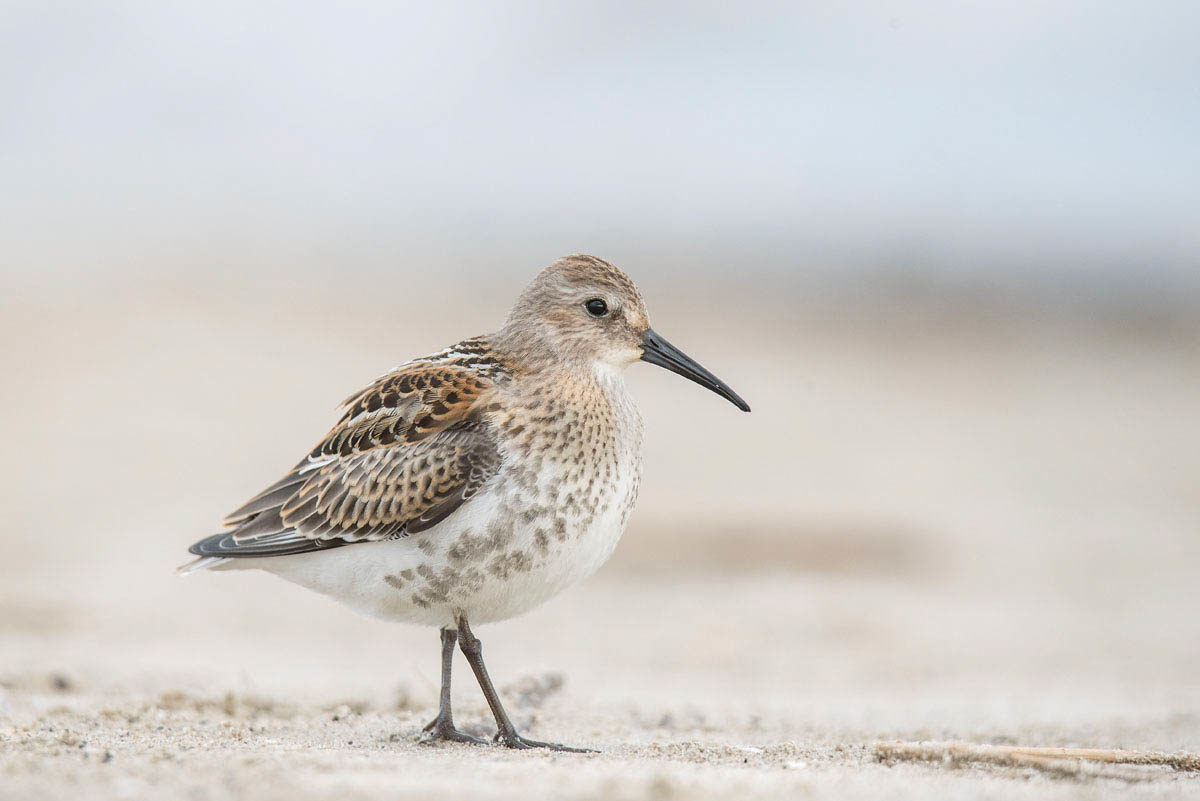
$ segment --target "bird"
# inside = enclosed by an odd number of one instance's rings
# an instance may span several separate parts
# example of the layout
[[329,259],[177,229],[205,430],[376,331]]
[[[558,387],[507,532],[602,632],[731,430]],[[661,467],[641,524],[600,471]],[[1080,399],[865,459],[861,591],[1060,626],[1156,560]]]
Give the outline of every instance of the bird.
[[559,259],[539,273],[520,294],[498,332],[466,339],[435,354],[399,365],[344,401],[336,424],[287,474],[225,517],[223,530],[190,546],[194,559],[179,571],[260,569],[332,598],[369,617],[427,625],[441,630],[441,685],[438,714],[422,731],[423,742],[488,743],[456,728],[451,707],[451,668],[457,644],[472,670],[498,727],[492,743],[516,749],[588,750],[525,738],[512,723],[490,678],[472,626],[518,616],[593,573],[610,557],[629,520],[641,483],[643,420],[624,382],[623,370],[638,360],[662,367],[709,389],[747,413],[751,407],[726,384],[651,328],[642,296],[631,279],[617,267],[594,256],[578,254]]

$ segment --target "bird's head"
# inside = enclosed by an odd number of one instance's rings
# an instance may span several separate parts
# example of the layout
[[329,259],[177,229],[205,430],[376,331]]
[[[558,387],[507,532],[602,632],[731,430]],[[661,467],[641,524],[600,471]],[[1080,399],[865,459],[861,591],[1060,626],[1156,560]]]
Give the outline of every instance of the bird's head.
[[645,304],[636,286],[621,270],[601,259],[586,255],[574,255],[560,259],[542,271],[522,293],[508,316],[503,333],[509,341],[521,343],[529,356],[587,365],[597,368],[620,370],[639,360],[661,366],[700,384],[725,398],[744,411],[750,411],[749,406],[723,382],[655,332],[650,326]]

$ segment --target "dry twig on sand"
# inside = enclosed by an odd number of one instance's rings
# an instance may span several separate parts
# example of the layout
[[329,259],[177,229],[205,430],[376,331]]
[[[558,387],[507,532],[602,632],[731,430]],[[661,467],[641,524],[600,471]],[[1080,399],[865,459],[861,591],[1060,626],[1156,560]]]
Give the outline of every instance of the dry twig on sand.
[[[1098,764],[1166,767],[1181,771],[1200,772],[1200,756],[1184,753],[1172,754],[1112,749],[1036,747],[990,745],[965,742],[909,742],[891,741],[876,743],[873,749],[876,758],[882,761],[926,761],[954,765],[973,763],[984,763],[1009,767],[1027,767],[1062,776],[1078,777],[1090,771],[1084,766],[1089,763]],[[1137,780],[1148,777],[1140,773],[1107,774],[1114,777]]]

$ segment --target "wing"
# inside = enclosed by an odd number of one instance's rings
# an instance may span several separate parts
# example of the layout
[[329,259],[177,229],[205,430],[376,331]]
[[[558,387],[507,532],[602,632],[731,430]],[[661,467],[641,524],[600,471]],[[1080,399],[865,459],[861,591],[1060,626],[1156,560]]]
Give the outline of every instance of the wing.
[[189,551],[200,556],[260,557],[301,553],[354,543],[399,537],[431,528],[473,497],[500,468],[501,458],[489,425],[482,417],[494,380],[467,365],[420,361],[398,368],[347,400],[338,423],[293,471],[225,518],[227,530],[196,543]]

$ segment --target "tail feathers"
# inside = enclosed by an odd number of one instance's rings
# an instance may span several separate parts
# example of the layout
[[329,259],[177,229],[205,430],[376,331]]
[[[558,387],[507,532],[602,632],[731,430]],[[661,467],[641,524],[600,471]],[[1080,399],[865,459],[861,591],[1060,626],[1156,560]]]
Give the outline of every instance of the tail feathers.
[[194,572],[202,570],[213,569],[229,561],[229,557],[209,556],[204,556],[180,566],[176,570],[177,574],[181,576],[185,576]]

